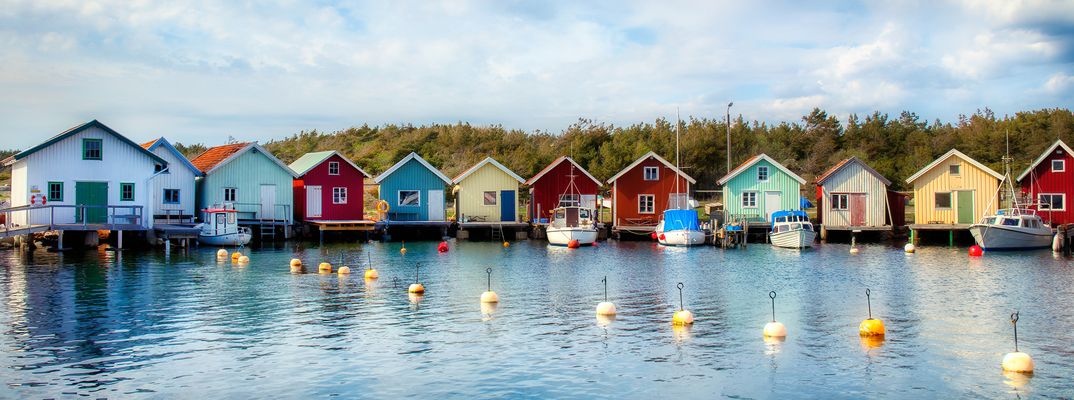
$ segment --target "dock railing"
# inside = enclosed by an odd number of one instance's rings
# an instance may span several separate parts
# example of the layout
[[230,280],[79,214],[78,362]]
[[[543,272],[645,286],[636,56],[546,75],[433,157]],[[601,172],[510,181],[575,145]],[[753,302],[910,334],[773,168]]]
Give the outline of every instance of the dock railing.
[[281,221],[292,221],[291,206],[286,204],[273,204],[273,215],[269,217],[262,215],[262,203],[248,203],[236,202],[230,203],[239,214],[247,214],[250,218],[244,218],[240,215],[240,219],[280,222]]
[[[0,214],[4,215],[2,237],[52,230],[128,230],[144,229],[143,220],[143,206],[135,205],[59,205],[51,204],[36,206],[19,206],[0,209]],[[89,222],[87,210],[105,209],[103,221],[97,222]],[[57,210],[74,210],[70,213],[62,212],[57,216]],[[24,223],[15,223],[16,216]],[[47,211],[46,217],[41,216]]]

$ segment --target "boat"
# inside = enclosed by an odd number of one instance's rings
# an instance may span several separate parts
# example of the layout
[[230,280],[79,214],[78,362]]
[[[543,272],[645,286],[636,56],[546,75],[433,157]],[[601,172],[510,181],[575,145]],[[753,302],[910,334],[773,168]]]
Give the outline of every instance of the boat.
[[770,242],[777,247],[801,249],[802,248],[811,248],[816,236],[816,232],[806,213],[800,210],[783,210],[772,213],[772,222],[770,236]]
[[598,234],[597,222],[594,210],[583,205],[581,200],[581,196],[574,182],[575,177],[573,164],[572,163],[569,184],[561,198],[571,200],[561,200],[560,206],[552,210],[552,219],[546,229],[546,235],[550,245],[557,246],[570,246],[572,241],[576,240],[578,246],[586,246],[591,245],[597,240]]
[[701,229],[699,220],[696,211],[691,209],[670,209],[664,211],[663,217],[656,227],[656,235],[659,244],[667,246],[690,246],[704,244],[705,240],[705,232]]
[[237,211],[233,207],[223,206],[209,208],[202,210],[203,216],[203,223],[198,239],[200,243],[208,245],[221,246],[242,246],[248,244],[252,238],[252,231],[248,228],[238,226],[237,217]]
[[1010,163],[1012,159],[1009,155],[1009,145],[1007,153],[1003,158],[1005,169],[1004,176],[996,192],[986,209],[991,208],[991,201],[995,201],[1002,190],[1007,190],[1012,207],[999,210],[995,215],[986,215],[977,223],[970,225],[969,230],[977,245],[983,250],[1023,250],[1047,248],[1051,246],[1054,233],[1051,227],[1033,210],[1020,204],[1019,197],[1014,190],[1013,181],[1010,174]]

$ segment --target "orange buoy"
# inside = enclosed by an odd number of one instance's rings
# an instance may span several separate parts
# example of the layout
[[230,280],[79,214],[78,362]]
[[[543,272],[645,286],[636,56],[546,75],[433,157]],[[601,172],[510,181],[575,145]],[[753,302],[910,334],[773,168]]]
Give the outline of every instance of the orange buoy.
[[859,327],[859,334],[863,337],[880,337],[885,336],[886,330],[882,320],[873,318],[871,314],[871,290],[867,288],[866,291],[868,307],[868,318],[862,321]]
[[568,248],[575,249],[580,247],[580,243],[577,239],[573,239],[569,241],[567,245]]

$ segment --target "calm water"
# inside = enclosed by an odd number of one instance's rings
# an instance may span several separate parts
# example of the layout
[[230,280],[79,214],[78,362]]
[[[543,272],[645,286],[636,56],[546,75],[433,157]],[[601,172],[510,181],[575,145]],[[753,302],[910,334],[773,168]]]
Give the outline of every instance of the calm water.
[[[747,250],[661,248],[649,243],[609,242],[597,248],[569,250],[531,241],[505,248],[493,243],[454,242],[449,253],[437,254],[434,242],[412,243],[405,258],[399,256],[399,244],[289,245],[285,248],[253,250],[249,267],[218,263],[211,248],[165,255],[160,252],[0,253],[0,326],[5,330],[0,337],[1,397],[42,397],[78,394],[95,397],[390,397],[407,396],[575,398],[608,397],[650,398],[734,396],[748,398],[796,397],[859,398],[868,395],[899,398],[946,397],[1074,397],[1074,264],[1047,251],[968,258],[964,250],[929,246],[910,256],[885,245],[865,246],[859,256],[848,255],[848,246],[833,244],[798,253],[755,244]],[[1013,346],[1008,314],[1021,309],[1020,347],[1035,358],[1038,372],[1030,378],[1002,374],[998,363]],[[299,256],[309,265],[338,258],[341,250],[350,252],[353,276],[289,274],[287,260]],[[862,342],[856,328],[866,314],[865,287],[873,289],[873,313],[888,325],[888,339],[880,344]],[[760,331],[770,317],[768,290],[777,290],[777,318],[789,328],[787,341],[768,345]],[[601,279],[605,274],[620,316],[608,324],[596,320],[593,309],[603,297]],[[677,282],[685,282],[684,301],[698,319],[692,328],[674,330],[669,319],[678,306]],[[502,302],[495,310],[482,310],[477,298],[485,288],[485,267]],[[380,270],[381,280],[365,284],[356,262],[367,250]],[[404,290],[420,261],[427,294],[415,303]]]

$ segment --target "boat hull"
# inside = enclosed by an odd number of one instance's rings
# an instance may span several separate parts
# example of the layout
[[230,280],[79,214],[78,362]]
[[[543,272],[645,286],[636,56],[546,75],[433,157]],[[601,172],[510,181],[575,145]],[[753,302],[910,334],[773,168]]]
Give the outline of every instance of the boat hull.
[[793,248],[798,249],[811,247],[815,239],[816,235],[816,231],[800,229],[802,230],[792,230],[771,234],[770,239],[773,246],[785,248]]
[[571,240],[578,240],[580,245],[592,245],[597,239],[598,233],[595,228],[554,228],[550,227],[546,229],[546,235],[550,245],[559,246],[567,246]]
[[1053,240],[1053,234],[1050,230],[1046,231],[1037,229],[996,225],[987,225],[975,224],[970,227],[970,231],[976,243],[984,250],[1021,250],[1050,248]]
[[703,231],[689,230],[676,230],[664,232],[658,231],[657,232],[658,243],[666,246],[691,246],[704,244],[705,240],[705,234]]
[[251,233],[240,232],[238,233],[233,233],[218,235],[199,235],[198,241],[203,244],[215,246],[242,246],[247,244],[251,241],[252,237]]

